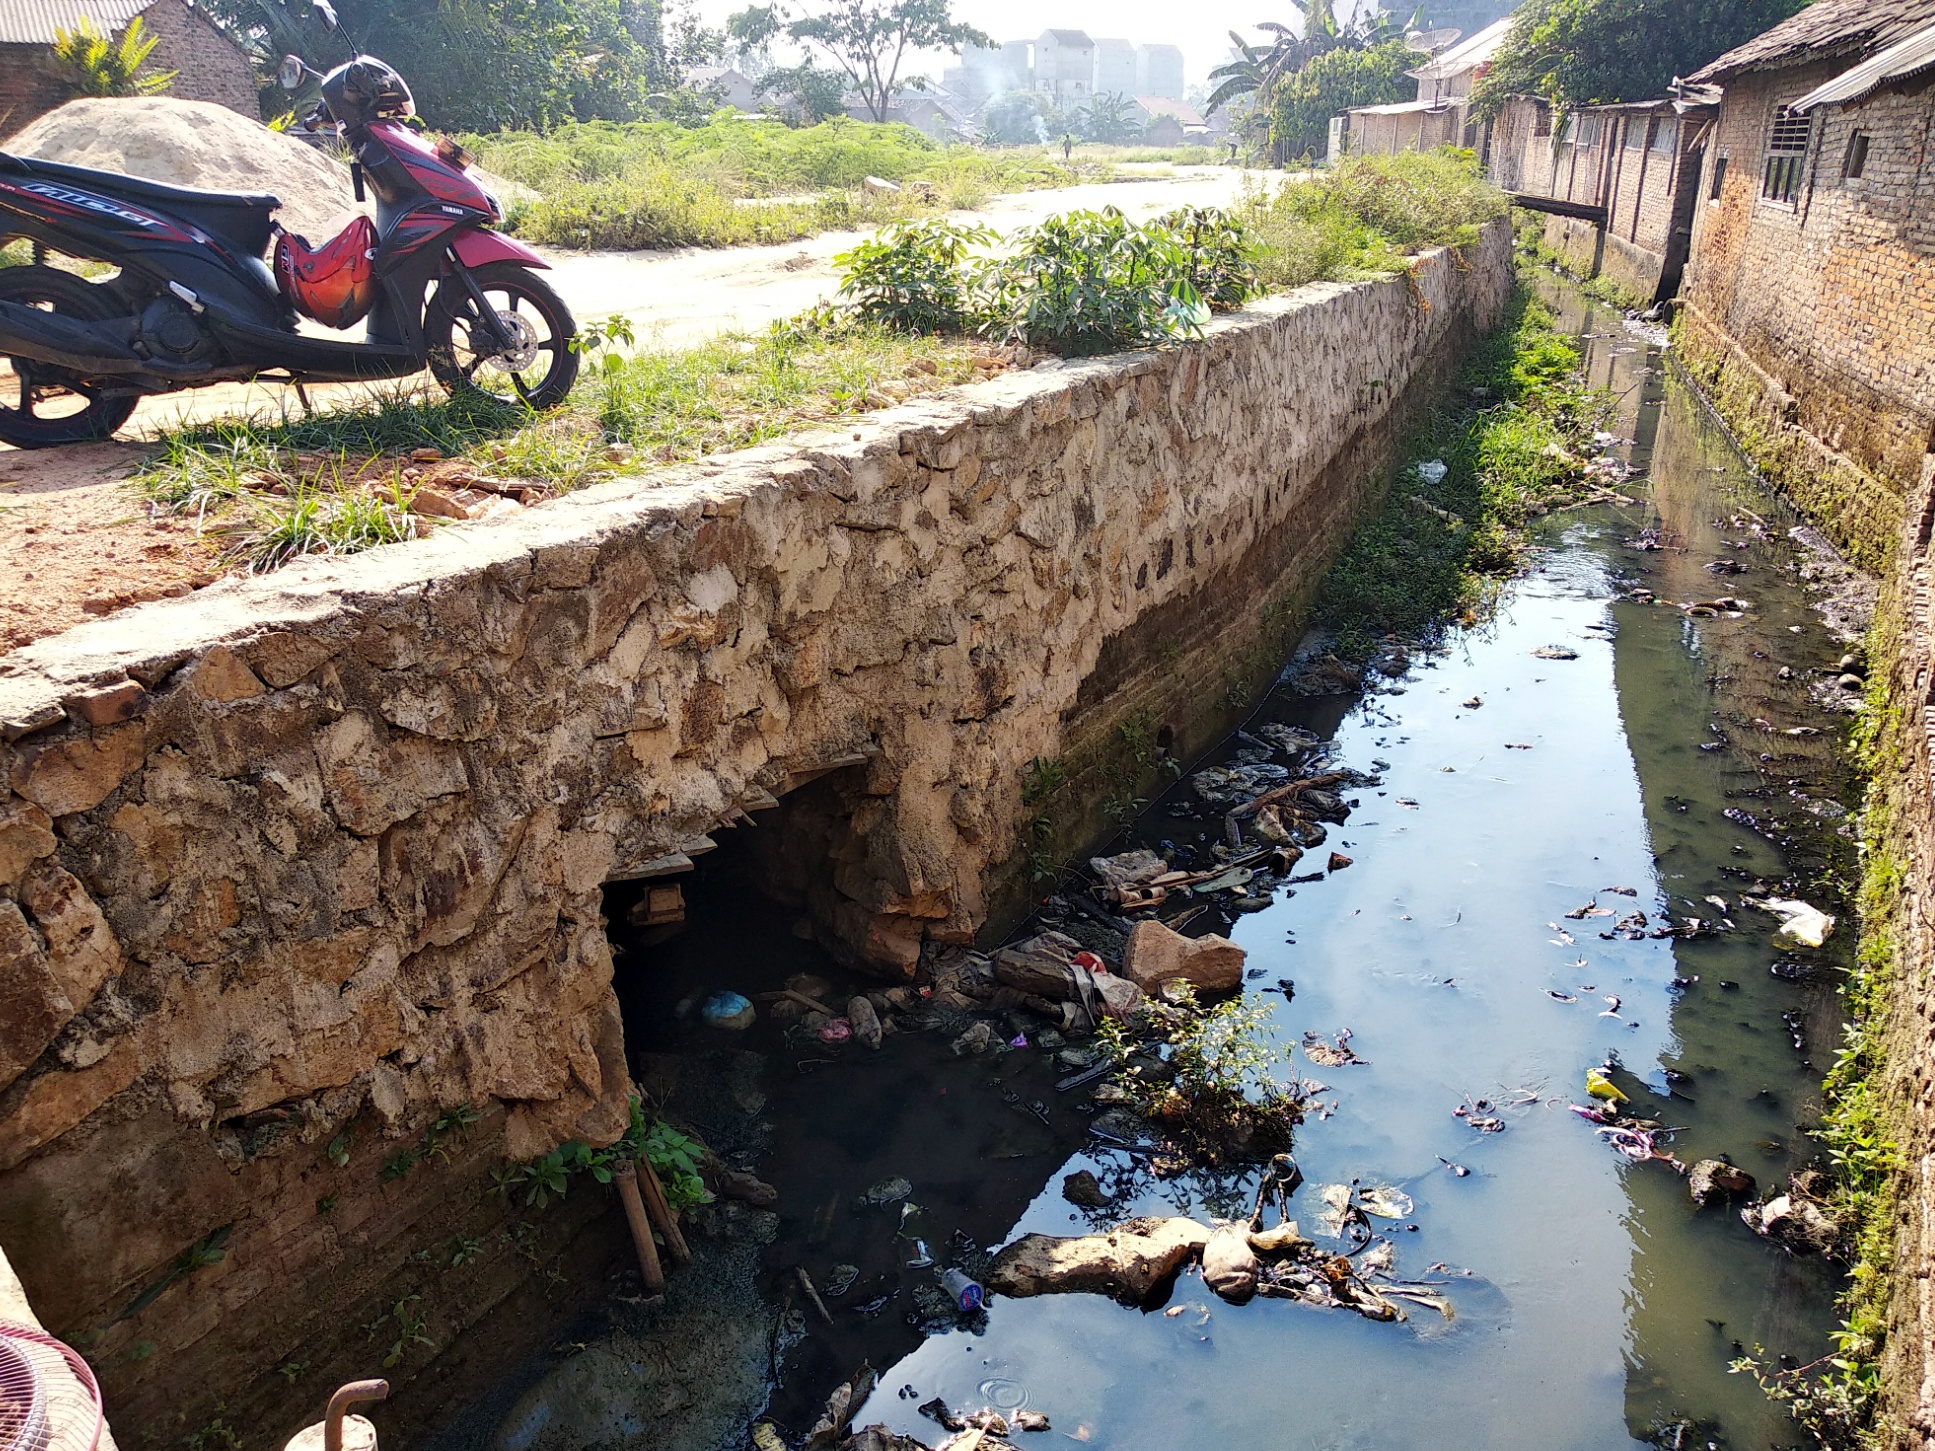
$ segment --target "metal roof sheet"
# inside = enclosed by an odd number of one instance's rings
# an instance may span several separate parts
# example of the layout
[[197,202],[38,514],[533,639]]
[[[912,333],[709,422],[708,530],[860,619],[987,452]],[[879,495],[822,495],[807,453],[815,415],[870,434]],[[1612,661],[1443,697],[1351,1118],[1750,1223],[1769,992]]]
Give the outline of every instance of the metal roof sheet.
[[1461,41],[1438,56],[1435,63],[1448,74],[1455,70],[1470,69],[1490,62],[1501,49],[1515,17],[1509,14]]
[[134,17],[148,9],[155,0],[0,0],[0,44],[52,44],[58,30],[74,31],[84,16],[97,30],[112,33],[120,30]]
[[1935,68],[1935,23],[1856,66],[1793,103],[1793,111],[1806,111],[1818,106],[1844,105],[1862,99],[1882,85],[1909,78]]
[[1816,0],[1797,14],[1690,75],[1692,82],[1721,81],[1736,73],[1868,53],[1890,45],[1935,20],[1935,0]]

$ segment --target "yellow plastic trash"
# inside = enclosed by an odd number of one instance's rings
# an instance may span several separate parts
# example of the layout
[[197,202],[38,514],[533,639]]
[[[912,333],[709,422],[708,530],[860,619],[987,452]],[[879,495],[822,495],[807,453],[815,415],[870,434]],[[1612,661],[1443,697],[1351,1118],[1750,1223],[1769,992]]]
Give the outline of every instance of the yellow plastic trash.
[[1610,1079],[1601,1068],[1591,1068],[1586,1073],[1586,1091],[1592,1097],[1610,1103],[1621,1103],[1627,1101],[1627,1097]]

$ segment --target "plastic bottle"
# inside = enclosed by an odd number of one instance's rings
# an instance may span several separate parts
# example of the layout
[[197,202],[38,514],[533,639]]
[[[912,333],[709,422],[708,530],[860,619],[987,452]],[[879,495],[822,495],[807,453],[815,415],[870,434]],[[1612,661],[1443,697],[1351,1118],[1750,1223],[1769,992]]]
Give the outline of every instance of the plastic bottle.
[[970,1313],[981,1308],[985,1301],[985,1293],[982,1287],[959,1269],[946,1269],[940,1273],[939,1278],[943,1286],[947,1289],[962,1313]]

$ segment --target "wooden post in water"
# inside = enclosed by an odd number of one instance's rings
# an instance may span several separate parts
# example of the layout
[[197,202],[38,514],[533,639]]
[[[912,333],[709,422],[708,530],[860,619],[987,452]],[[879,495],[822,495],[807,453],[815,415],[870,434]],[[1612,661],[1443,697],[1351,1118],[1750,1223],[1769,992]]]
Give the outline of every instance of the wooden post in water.
[[637,1163],[639,1188],[643,1191],[646,1204],[674,1259],[680,1265],[690,1265],[693,1257],[682,1235],[660,1182],[648,1159],[641,1155]]
[[625,1160],[614,1165],[612,1172],[623,1206],[638,1257],[646,1291],[650,1295],[662,1294],[666,1288],[666,1281],[640,1192],[639,1177],[633,1164]]

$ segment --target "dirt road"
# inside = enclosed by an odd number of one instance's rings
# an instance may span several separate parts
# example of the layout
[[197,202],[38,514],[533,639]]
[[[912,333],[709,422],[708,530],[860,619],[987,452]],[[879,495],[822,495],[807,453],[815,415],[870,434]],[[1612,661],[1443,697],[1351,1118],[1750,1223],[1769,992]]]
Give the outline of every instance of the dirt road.
[[[559,253],[554,280],[582,323],[622,312],[630,319],[642,338],[670,345],[692,344],[725,330],[759,329],[832,296],[839,283],[830,259],[853,246],[864,233],[842,232],[777,246],[647,253],[615,252]],[[1225,205],[1237,198],[1246,175],[1261,181],[1269,174],[1214,167],[1190,167],[1162,179],[1117,182],[999,196],[977,211],[954,213],[955,219],[1005,232],[1065,212],[1114,206],[1139,221],[1184,205]]]
[[[144,453],[139,440],[165,428],[229,417],[275,417],[298,406],[292,390],[278,385],[227,384],[145,400],[119,441],[25,454],[0,443],[0,653],[140,600],[185,592],[214,578],[221,565],[190,523],[148,520],[146,510],[121,481]],[[830,259],[864,235],[848,231],[777,246],[661,252],[554,252],[553,279],[582,323],[625,313],[645,346],[686,346],[724,331],[760,328],[832,296],[839,283]],[[1239,194],[1246,173],[1231,168],[1181,168],[1159,179],[1117,182],[996,197],[984,208],[955,217],[1005,232],[1061,212],[1114,205],[1138,221],[1183,205],[1225,205]],[[312,388],[316,402],[358,395],[363,384]]]

